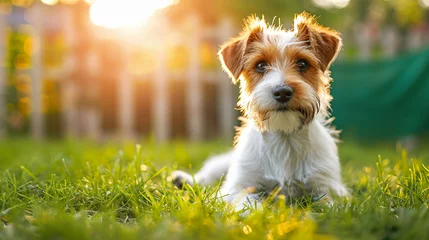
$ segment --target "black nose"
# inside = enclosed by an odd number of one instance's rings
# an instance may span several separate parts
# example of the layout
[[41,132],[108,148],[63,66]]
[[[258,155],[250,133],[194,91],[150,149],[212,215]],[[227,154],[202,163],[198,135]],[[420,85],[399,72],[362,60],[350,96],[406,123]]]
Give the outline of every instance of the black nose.
[[293,89],[289,86],[283,85],[282,86],[278,86],[273,89],[273,96],[277,101],[281,103],[285,103],[289,101],[292,97],[293,93]]

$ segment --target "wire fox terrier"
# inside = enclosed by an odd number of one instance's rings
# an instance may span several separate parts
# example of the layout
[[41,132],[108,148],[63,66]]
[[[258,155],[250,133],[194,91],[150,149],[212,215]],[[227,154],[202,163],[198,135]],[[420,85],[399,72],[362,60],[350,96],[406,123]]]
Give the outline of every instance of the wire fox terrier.
[[207,185],[217,181],[226,174],[225,180],[221,188],[221,193],[224,200],[233,204],[238,211],[249,205],[260,206],[263,195],[277,189],[279,193],[291,198],[306,196],[329,199],[333,196],[347,196],[348,192],[341,180],[341,171],[336,143],[337,132],[330,126],[329,111],[331,99],[330,88],[331,78],[329,68],[343,45],[339,33],[318,24],[314,17],[304,12],[295,17],[293,30],[287,30],[267,24],[263,18],[249,17],[241,34],[221,46],[219,56],[222,66],[234,83],[240,83],[240,98],[238,104],[243,113],[242,125],[237,132],[234,149],[227,153],[210,158],[194,176],[182,171],[175,171],[172,176],[176,185],[181,188],[183,183]]

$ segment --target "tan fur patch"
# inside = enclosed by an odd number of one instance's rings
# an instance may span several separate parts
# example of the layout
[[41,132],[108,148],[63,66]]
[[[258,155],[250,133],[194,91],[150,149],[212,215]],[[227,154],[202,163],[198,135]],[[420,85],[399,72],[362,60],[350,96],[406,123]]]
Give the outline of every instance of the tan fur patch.
[[311,50],[315,52],[316,55],[320,61],[320,67],[323,72],[328,69],[330,65],[335,59],[342,45],[341,39],[339,33],[331,29],[322,26],[317,23],[315,17],[305,12],[303,12],[295,17],[294,24],[294,31],[296,32],[297,36],[300,41],[306,41]]

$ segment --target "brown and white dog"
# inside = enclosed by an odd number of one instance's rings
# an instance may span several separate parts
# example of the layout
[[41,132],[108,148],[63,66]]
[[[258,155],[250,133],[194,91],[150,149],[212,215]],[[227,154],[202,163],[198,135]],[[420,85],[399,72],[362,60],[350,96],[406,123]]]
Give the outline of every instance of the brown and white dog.
[[245,117],[243,125],[237,133],[235,148],[230,152],[210,158],[200,171],[193,176],[183,171],[175,171],[173,175],[174,183],[180,187],[184,181],[189,184],[210,184],[220,179],[222,175],[227,174],[221,189],[222,198],[234,205],[238,211],[249,205],[260,205],[261,196],[280,187],[280,193],[292,198],[308,195],[315,197],[347,196],[348,192],[341,180],[341,172],[335,137],[336,133],[329,125],[330,91],[331,78],[329,68],[341,48],[342,44],[339,33],[318,24],[314,17],[305,12],[295,17],[293,30],[286,30],[268,25],[264,20],[254,17],[248,18],[245,28],[239,36],[230,40],[221,47],[219,55],[223,67],[234,83],[240,82],[241,95],[238,104]]

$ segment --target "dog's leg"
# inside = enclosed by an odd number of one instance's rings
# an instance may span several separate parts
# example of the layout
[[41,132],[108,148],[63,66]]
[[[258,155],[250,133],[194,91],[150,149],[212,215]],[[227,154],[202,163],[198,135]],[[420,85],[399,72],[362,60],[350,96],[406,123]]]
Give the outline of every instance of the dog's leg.
[[342,181],[335,181],[335,180],[330,182],[329,189],[331,190],[332,194],[332,195],[343,198],[343,197],[348,198],[350,195],[347,189],[341,182]]
[[240,216],[244,217],[249,215],[252,208],[255,209],[259,209],[263,206],[262,205],[260,197],[260,194],[256,194],[255,193],[251,194],[240,194],[236,196],[235,197],[235,201],[233,202],[232,203],[236,212],[240,212]]
[[317,200],[325,204],[331,208],[334,204],[334,197],[344,198],[349,199],[350,195],[346,187],[339,181],[334,179],[330,180],[325,179],[325,184],[323,184],[323,185],[315,195],[312,200]]
[[257,209],[261,208],[264,192],[261,192],[261,185],[264,181],[258,171],[259,169],[248,168],[245,163],[247,162],[239,158],[242,157],[246,154],[240,153],[242,154],[237,154],[237,157],[232,164],[229,169],[227,177],[224,182],[220,191],[220,195],[223,200],[231,204],[236,212],[239,212],[241,216],[247,216],[250,212],[251,209]]
[[219,180],[222,176],[226,174],[232,162],[233,158],[232,156],[234,151],[233,150],[229,151],[229,152],[209,158],[205,163],[203,167],[193,176],[190,174],[179,170],[172,173],[173,182],[178,188],[182,188],[183,183],[187,183],[191,185],[195,184],[208,185],[213,183]]

